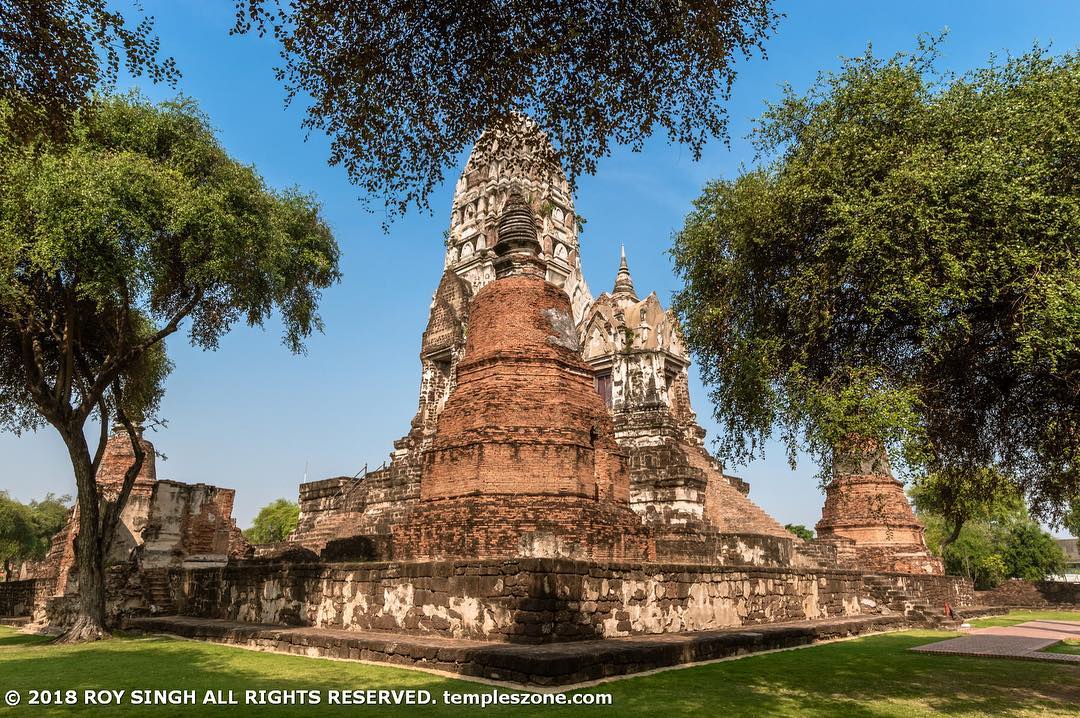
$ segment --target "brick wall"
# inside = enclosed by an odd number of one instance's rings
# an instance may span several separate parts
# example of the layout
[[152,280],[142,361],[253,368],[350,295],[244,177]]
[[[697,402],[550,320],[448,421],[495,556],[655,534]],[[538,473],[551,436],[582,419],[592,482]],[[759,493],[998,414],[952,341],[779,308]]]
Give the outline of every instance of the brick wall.
[[488,640],[537,643],[588,638],[705,630],[860,613],[858,595],[861,579],[856,572],[697,566],[650,563],[599,563],[546,559],[522,559],[501,561],[455,561],[415,563],[303,564],[249,561],[218,568],[184,572],[179,605],[183,614],[263,623],[396,631]]
[[393,526],[393,557],[397,560],[424,560],[475,557],[481,558],[552,557],[599,560],[645,560],[655,557],[654,544],[638,516],[627,507],[583,497],[516,494],[494,494],[421,502],[407,523]]
[[33,604],[37,582],[33,579],[28,580],[0,582],[0,617],[21,617],[30,615]]
[[936,610],[941,611],[946,602],[953,608],[962,608],[977,605],[986,605],[976,599],[976,593],[971,582],[963,577],[940,575],[922,575],[906,573],[888,573],[880,575],[888,579],[894,587],[908,594],[913,598],[924,601]]
[[1028,606],[1073,605],[1080,607],[1080,583],[1047,581],[1036,582],[1020,580],[1010,580],[1004,582],[992,590],[976,592],[976,600],[980,605],[995,606]]

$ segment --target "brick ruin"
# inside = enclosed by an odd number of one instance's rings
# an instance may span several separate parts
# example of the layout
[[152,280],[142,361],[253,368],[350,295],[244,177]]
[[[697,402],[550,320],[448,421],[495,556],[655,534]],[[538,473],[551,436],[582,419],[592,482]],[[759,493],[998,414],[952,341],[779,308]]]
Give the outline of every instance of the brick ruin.
[[915,516],[901,483],[894,478],[884,452],[875,447],[845,452],[836,462],[834,469],[835,477],[826,488],[826,499],[822,512],[822,518],[815,526],[820,541],[846,540],[852,542],[850,549],[853,555],[849,560],[855,565],[870,571],[923,574],[944,574],[943,561],[929,553],[924,540],[924,526]]
[[[954,606],[970,603],[970,584],[940,574],[898,482],[884,471],[838,469],[815,541],[799,540],[751,500],[747,482],[727,474],[708,451],[689,397],[689,359],[676,322],[653,293],[639,298],[624,253],[611,291],[593,298],[581,273],[577,220],[568,183],[544,135],[526,118],[517,127],[490,133],[470,156],[454,196],[444,264],[421,341],[419,402],[411,425],[382,467],[300,485],[300,524],[282,545],[247,546],[231,519],[232,490],[156,480],[151,450],[125,515],[115,553],[122,566],[110,595],[118,614],[164,609],[191,616],[288,625],[399,632],[492,641],[537,642],[705,630],[750,624],[933,609],[930,603],[951,599]],[[54,542],[35,605],[43,618],[62,624],[64,600],[71,596],[71,539],[78,527],[76,517]],[[102,483],[106,492],[131,459],[126,437],[114,434]],[[872,498],[878,511],[863,511]]]
[[[169,582],[169,571],[184,567],[219,566],[249,550],[246,542],[231,516],[235,492],[229,489],[157,479],[155,447],[139,434],[145,457],[115,529],[106,559],[107,575],[107,613],[116,620],[132,612],[173,610],[173,589]],[[32,578],[23,582],[32,588],[33,600],[25,609],[38,624],[54,627],[66,625],[75,610],[78,588],[74,543],[78,536],[79,512],[75,505],[64,528],[54,536],[46,558],[34,567]],[[129,436],[122,427],[115,427],[107,441],[98,472],[99,493],[112,501],[119,495],[125,473],[135,459]]]

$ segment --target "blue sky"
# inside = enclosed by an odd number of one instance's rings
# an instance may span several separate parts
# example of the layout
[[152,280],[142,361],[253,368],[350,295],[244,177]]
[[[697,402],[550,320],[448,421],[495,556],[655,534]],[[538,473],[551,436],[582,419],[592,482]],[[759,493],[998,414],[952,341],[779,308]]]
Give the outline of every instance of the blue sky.
[[[394,222],[388,235],[379,228],[383,215],[365,211],[342,169],[327,166],[328,141],[319,134],[304,139],[301,106],[283,109],[283,91],[272,75],[278,51],[270,41],[227,35],[233,19],[232,3],[219,0],[146,1],[147,11],[155,16],[164,51],[175,58],[183,74],[178,90],[199,100],[231,155],[255,166],[272,186],[296,185],[318,196],[342,249],[343,282],[326,293],[321,304],[326,332],[309,340],[307,356],[292,356],[280,342],[279,327],[271,322],[264,330],[237,327],[214,353],[192,349],[184,336],[173,336],[167,348],[176,365],[161,412],[170,425],[149,437],[169,459],[158,464],[158,477],[237,488],[235,517],[246,527],[260,506],[278,497],[294,499],[306,467],[309,480],[355,473],[366,463],[378,466],[408,428],[418,400],[420,338],[442,266],[442,233],[448,224],[453,186],[465,157],[431,197],[432,215],[415,212]],[[666,305],[677,286],[667,251],[691,203],[709,179],[734,176],[754,159],[746,135],[767,101],[778,98],[783,82],[805,90],[820,70],[837,68],[839,57],[860,54],[870,42],[879,55],[913,48],[918,33],[949,30],[940,67],[959,72],[984,64],[992,53],[1023,52],[1037,40],[1059,53],[1080,47],[1080,4],[1070,0],[1034,2],[879,2],[784,2],[778,6],[786,15],[766,49],[769,57],[742,61],[729,105],[731,144],[714,141],[696,164],[686,149],[655,138],[638,154],[622,148],[599,163],[596,174],[579,179],[576,208],[588,221],[581,239],[584,273],[594,294],[610,289],[624,243],[638,292],[656,291]],[[49,493],[74,493],[74,481],[63,444],[51,427],[20,438],[0,433],[0,486],[24,501]],[[781,446],[770,445],[763,460],[728,470],[751,481],[751,497],[780,521],[812,525],[819,519],[822,496],[814,476],[818,468],[805,461],[792,473]],[[717,434],[707,396],[694,373],[691,388],[695,409],[711,438]],[[134,85],[156,100],[171,97],[175,91],[143,81],[124,80],[121,89]]]

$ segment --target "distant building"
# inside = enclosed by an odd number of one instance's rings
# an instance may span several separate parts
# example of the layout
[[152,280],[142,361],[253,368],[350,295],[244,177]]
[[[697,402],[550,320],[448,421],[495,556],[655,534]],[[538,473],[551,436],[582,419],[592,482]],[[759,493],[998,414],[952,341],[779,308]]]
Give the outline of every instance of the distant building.
[[1064,574],[1061,578],[1067,581],[1080,582],[1080,539],[1076,538],[1059,538],[1054,540],[1066,555],[1067,561],[1067,566]]

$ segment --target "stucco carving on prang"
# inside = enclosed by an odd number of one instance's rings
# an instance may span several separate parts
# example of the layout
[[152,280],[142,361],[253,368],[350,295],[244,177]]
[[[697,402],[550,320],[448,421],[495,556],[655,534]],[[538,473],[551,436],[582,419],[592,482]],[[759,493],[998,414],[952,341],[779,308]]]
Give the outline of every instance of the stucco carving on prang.
[[468,282],[474,293],[495,278],[491,252],[496,236],[496,223],[511,190],[516,188],[525,196],[536,216],[543,257],[548,267],[547,280],[563,288],[571,300],[575,322],[580,320],[592,298],[581,272],[577,218],[568,181],[547,138],[533,121],[519,116],[508,128],[488,130],[477,143],[458,182],[453,199],[444,268],[452,270]]

